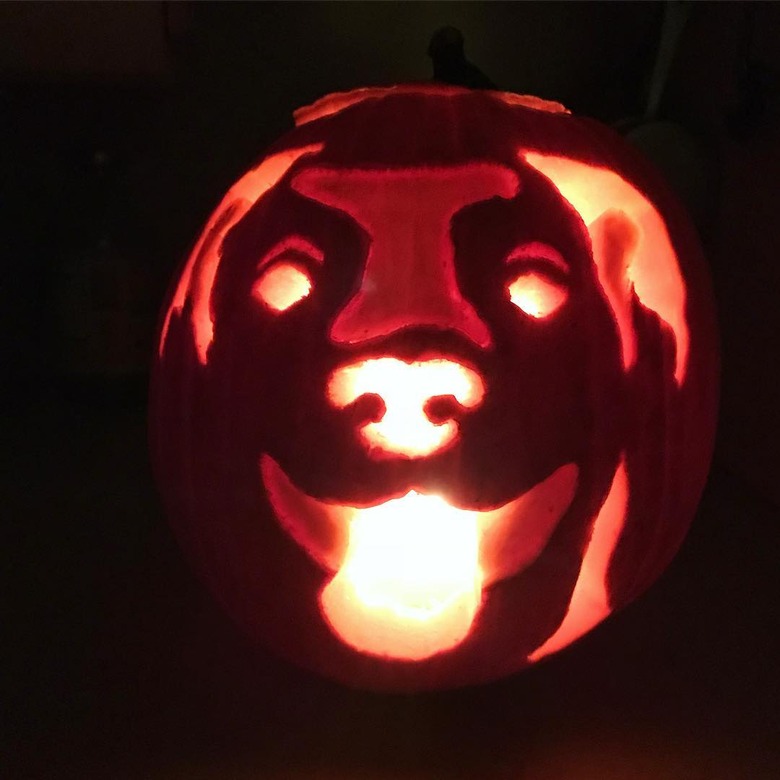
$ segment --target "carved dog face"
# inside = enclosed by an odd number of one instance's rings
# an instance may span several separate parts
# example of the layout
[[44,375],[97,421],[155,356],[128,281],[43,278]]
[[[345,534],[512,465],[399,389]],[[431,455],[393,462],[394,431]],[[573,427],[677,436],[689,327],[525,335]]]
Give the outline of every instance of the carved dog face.
[[[235,186],[202,237],[166,319],[162,340],[171,393],[165,407],[184,393],[190,404],[177,423],[166,421],[176,448],[189,442],[188,470],[171,470],[197,496],[177,512],[199,516],[195,556],[241,621],[305,664],[344,677],[347,666],[418,688],[432,671],[468,680],[474,661],[499,648],[497,668],[519,667],[553,635],[570,609],[597,518],[609,494],[621,519],[625,514],[625,490],[617,497],[627,436],[627,338],[615,310],[631,319],[634,303],[605,281],[604,265],[625,272],[636,238],[630,218],[619,212],[588,225],[558,186],[520,154],[516,133],[448,137],[448,103],[432,101],[420,119],[415,143],[404,140],[371,101],[330,118],[322,141],[313,130],[268,159]],[[415,107],[396,95],[395,117]],[[372,143],[354,142],[354,126]]]

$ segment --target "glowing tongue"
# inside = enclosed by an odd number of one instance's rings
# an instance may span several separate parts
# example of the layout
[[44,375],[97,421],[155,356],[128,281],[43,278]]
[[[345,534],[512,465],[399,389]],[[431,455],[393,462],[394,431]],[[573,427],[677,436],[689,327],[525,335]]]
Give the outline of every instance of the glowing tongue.
[[320,600],[325,615],[332,628],[343,641],[363,652],[405,660],[419,660],[454,647],[466,637],[480,607],[483,575],[479,563],[479,534],[477,513],[451,507],[442,498],[410,492],[404,496],[375,507],[354,510],[349,525],[349,541],[343,565],[321,593]]

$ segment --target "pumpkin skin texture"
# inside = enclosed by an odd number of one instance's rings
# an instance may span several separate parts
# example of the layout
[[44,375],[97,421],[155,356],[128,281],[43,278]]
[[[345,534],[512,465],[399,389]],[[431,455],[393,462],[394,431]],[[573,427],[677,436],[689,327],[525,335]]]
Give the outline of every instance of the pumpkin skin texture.
[[709,283],[696,238],[677,202],[642,159],[609,129],[537,98],[422,84],[332,95],[297,113],[298,125],[231,189],[208,223],[174,285],[164,313],[151,391],[151,446],[155,471],[177,538],[212,591],[247,633],[301,666],[355,687],[408,691],[463,686],[508,675],[564,647],[640,594],[664,569],[684,538],[704,484],[712,450],[717,398],[717,343]]

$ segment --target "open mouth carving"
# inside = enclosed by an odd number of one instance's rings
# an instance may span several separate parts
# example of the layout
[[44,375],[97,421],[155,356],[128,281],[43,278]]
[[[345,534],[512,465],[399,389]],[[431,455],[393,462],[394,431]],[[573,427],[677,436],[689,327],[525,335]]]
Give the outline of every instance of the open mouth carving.
[[390,496],[369,506],[353,506],[312,497],[296,486],[273,458],[264,454],[259,465],[270,502],[281,527],[331,576],[319,595],[320,610],[328,626],[343,642],[363,653],[414,662],[453,648],[467,638],[478,615],[486,589],[498,581],[517,574],[537,559],[574,498],[580,473],[575,463],[564,464],[528,491],[502,505],[488,509],[454,506],[443,496],[431,494],[411,485],[405,494]]

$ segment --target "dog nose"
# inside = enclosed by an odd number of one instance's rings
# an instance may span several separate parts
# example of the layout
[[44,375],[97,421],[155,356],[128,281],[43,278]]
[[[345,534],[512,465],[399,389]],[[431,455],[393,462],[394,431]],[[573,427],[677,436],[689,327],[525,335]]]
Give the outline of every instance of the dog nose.
[[449,359],[434,359],[411,362],[389,357],[354,362],[336,369],[328,379],[327,392],[330,403],[340,409],[362,401],[368,407],[367,399],[374,397],[375,419],[358,423],[358,433],[365,446],[374,456],[397,455],[413,458],[428,456],[452,444],[459,434],[459,417],[481,405],[485,392],[485,384],[479,373],[470,367]]

